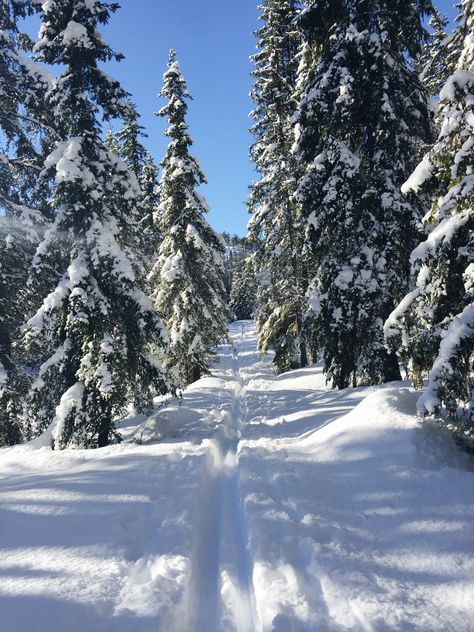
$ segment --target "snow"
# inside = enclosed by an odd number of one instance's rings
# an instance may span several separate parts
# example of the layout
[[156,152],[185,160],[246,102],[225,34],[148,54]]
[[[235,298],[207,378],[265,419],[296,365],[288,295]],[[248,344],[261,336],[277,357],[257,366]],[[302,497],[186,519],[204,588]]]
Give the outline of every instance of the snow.
[[418,192],[425,182],[433,176],[436,168],[431,161],[430,158],[425,156],[418,166],[417,166],[412,174],[401,188],[402,193],[406,194],[411,191]]
[[474,337],[474,304],[470,304],[464,308],[461,314],[457,315],[451,322],[447,328],[443,333],[438,355],[430,372],[428,383],[426,390],[420,398],[418,404],[418,409],[423,412],[434,413],[440,404],[440,400],[436,394],[439,388],[439,383],[442,382],[444,373],[450,374],[455,370],[458,359],[459,348],[464,339]]
[[470,632],[474,602],[473,474],[448,437],[416,415],[417,394],[403,382],[377,387],[329,391],[319,365],[276,376],[272,372],[271,357],[261,358],[257,352],[254,324],[246,320],[230,327],[231,344],[219,348],[220,362],[211,375],[186,388],[181,404],[157,405],[150,418],[130,416],[122,422],[123,443],[97,450],[51,451],[42,437],[23,446],[0,449],[0,527],[2,547],[0,562],[0,617],[3,629],[36,632],[150,632],[297,632],[384,631]]
[[81,408],[84,391],[84,384],[81,382],[77,382],[62,395],[60,402],[55,411],[55,416],[50,429],[51,435],[54,440],[60,439],[63,433],[64,425],[66,422],[68,415],[73,411]]
[[90,41],[86,27],[80,23],[70,20],[65,28],[62,32],[62,41],[63,45],[76,44],[81,44],[82,47],[87,48],[92,48],[92,42]]
[[436,253],[442,244],[451,242],[455,234],[469,221],[473,214],[473,210],[469,208],[454,215],[449,216],[443,219],[436,227],[432,229],[425,241],[420,243],[413,251],[410,258],[413,265],[416,261],[426,261],[430,255]]
[[6,384],[8,380],[8,373],[1,362],[0,363],[0,389],[3,388]]
[[458,89],[468,93],[474,84],[474,73],[467,70],[458,69],[449,77],[440,93],[440,101],[448,100],[451,101],[455,101]]

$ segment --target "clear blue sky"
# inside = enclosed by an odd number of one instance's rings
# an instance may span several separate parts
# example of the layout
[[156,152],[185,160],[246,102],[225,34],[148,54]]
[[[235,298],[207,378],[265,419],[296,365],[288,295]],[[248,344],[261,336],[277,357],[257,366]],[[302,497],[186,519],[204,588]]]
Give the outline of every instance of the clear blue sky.
[[255,176],[247,157],[251,138],[248,132],[251,103],[248,95],[251,85],[249,56],[254,52],[255,42],[251,32],[257,27],[257,0],[178,0],[174,3],[157,0],[121,0],[121,6],[103,32],[108,42],[127,57],[119,64],[114,64],[107,71],[120,79],[124,87],[132,94],[149,135],[146,143],[158,163],[162,158],[168,141],[163,135],[165,123],[152,114],[164,104],[156,96],[161,86],[170,48],[175,48],[190,92],[195,99],[189,105],[189,125],[194,144],[192,151],[201,163],[209,183],[203,190],[211,208],[209,220],[215,229],[245,235],[248,215],[245,205],[249,184]]
[[[145,143],[158,163],[163,156],[167,142],[163,134],[165,123],[152,114],[163,105],[156,97],[161,85],[170,47],[176,49],[190,91],[194,98],[189,107],[189,122],[191,134],[195,142],[193,152],[200,162],[210,184],[203,189],[211,208],[209,220],[215,229],[245,235],[248,218],[245,202],[249,185],[256,175],[248,159],[249,146],[252,140],[248,130],[250,123],[248,115],[252,105],[248,95],[251,87],[249,56],[255,51],[255,39],[252,34],[258,25],[258,0],[177,0],[173,2],[158,0],[121,0],[121,8],[113,15],[109,24],[103,30],[105,37],[115,50],[125,55],[125,61],[108,65],[107,72],[118,78],[133,97],[149,135]],[[435,0],[435,5],[452,19],[455,14],[451,0]]]

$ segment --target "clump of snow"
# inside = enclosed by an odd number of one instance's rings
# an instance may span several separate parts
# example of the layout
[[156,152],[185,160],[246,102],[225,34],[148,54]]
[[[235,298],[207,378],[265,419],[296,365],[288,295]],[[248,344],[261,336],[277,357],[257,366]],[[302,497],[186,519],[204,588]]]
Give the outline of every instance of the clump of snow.
[[82,401],[84,393],[84,384],[81,382],[77,382],[66,391],[62,396],[59,404],[56,409],[51,429],[51,435],[54,441],[62,436],[64,431],[64,426],[69,415],[75,411],[81,410],[82,405]]

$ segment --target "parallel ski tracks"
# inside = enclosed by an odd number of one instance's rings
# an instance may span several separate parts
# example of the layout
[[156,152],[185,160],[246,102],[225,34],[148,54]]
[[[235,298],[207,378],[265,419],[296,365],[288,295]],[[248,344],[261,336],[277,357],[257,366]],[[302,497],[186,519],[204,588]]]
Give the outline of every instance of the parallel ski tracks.
[[[175,627],[183,632],[258,632],[260,628],[256,611],[252,577],[253,565],[249,544],[244,507],[240,486],[239,451],[240,438],[247,419],[246,384],[241,374],[238,348],[233,348],[232,368],[234,393],[232,407],[221,428],[211,442],[203,469],[197,502],[194,550],[191,562],[191,574],[184,606],[185,614],[180,616],[182,624]],[[231,600],[222,598],[224,580],[230,583]],[[242,340],[246,332],[242,331]]]

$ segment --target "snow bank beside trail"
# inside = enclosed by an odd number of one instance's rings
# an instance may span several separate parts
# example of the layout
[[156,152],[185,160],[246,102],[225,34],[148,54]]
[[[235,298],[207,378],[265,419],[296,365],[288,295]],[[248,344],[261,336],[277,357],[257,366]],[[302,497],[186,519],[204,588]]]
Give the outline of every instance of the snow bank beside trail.
[[188,443],[145,446],[123,445],[91,451],[52,452],[49,448],[24,445],[0,451],[0,627],[7,632],[93,632],[100,630],[119,632],[142,632],[153,629],[166,629],[166,622],[178,606],[189,574],[192,543],[192,516],[199,472],[205,459],[205,448]]
[[[468,471],[469,460],[461,455],[450,438],[433,425],[424,423],[416,414],[416,404],[419,394],[401,382],[384,386],[358,390],[362,401],[346,414],[327,420],[324,413],[313,409],[314,402],[307,402],[312,413],[313,430],[298,437],[292,436],[289,422],[286,438],[280,434],[242,442],[240,455],[242,489],[249,526],[249,537],[254,563],[254,589],[263,632],[283,630],[340,632],[414,630],[426,632],[472,632],[471,616],[474,606],[473,472]],[[344,405],[347,397],[357,395],[352,391],[320,393],[317,402],[321,410]]]

